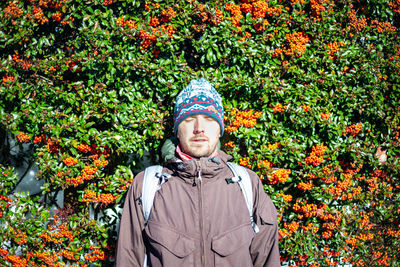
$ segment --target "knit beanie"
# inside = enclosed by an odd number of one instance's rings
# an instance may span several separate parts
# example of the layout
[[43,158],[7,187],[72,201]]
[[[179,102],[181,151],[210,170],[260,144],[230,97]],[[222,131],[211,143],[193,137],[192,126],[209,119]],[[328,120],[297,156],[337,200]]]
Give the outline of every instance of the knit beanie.
[[178,127],[181,122],[186,118],[193,115],[202,114],[207,115],[215,119],[219,123],[221,130],[221,136],[223,135],[224,129],[224,112],[221,98],[219,94],[209,82],[203,78],[201,78],[196,80],[192,80],[186,88],[180,92],[176,99],[176,104],[174,110],[174,132],[176,136]]

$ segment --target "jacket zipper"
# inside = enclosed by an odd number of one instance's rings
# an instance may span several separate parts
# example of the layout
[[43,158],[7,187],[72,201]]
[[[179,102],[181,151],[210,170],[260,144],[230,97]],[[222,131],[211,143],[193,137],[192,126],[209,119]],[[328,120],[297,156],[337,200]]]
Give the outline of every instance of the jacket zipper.
[[201,164],[200,159],[198,162],[197,160],[198,170],[198,179],[197,186],[199,193],[199,217],[200,231],[200,235],[201,241],[200,239],[201,245],[201,260],[202,266],[205,266],[205,256],[204,247],[203,228],[202,200],[202,194],[201,185],[202,181],[201,174]]

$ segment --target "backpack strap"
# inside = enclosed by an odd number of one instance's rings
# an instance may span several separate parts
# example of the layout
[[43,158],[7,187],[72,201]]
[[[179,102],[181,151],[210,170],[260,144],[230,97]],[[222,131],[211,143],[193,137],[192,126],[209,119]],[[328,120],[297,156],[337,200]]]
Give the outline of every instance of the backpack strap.
[[[141,200],[143,212],[145,220],[145,223],[147,223],[149,219],[154,200],[155,194],[161,187],[163,183],[164,183],[169,179],[170,175],[166,173],[162,173],[163,167],[160,165],[155,165],[146,168],[144,172],[144,178],[142,187],[142,191]],[[143,267],[147,267],[148,265],[147,260],[148,262],[148,256],[146,252],[144,260]]]
[[161,187],[162,184],[167,181],[170,175],[166,173],[162,173],[163,166],[159,165],[155,165],[146,168],[144,174],[144,178],[143,182],[141,199],[143,212],[146,224],[148,222],[153,204],[154,200],[155,194]]
[[246,202],[248,208],[253,229],[254,229],[255,233],[259,233],[259,229],[257,225],[254,221],[253,214],[253,193],[251,181],[250,177],[248,173],[244,167],[231,162],[227,162],[228,167],[230,168],[234,175],[234,177],[230,179],[226,179],[228,183],[234,182],[238,183],[240,187]]

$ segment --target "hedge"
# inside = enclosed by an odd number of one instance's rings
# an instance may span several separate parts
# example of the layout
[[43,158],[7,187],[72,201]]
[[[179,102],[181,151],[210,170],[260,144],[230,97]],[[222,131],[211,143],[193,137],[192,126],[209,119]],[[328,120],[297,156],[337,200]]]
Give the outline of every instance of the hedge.
[[[10,0],[0,2],[0,137],[2,145],[0,161],[0,264],[7,266],[107,266],[113,263],[120,208],[135,173],[143,169],[143,158],[148,153],[151,164],[160,161],[159,152],[164,141],[172,135],[172,113],[176,95],[194,78],[204,77],[214,85],[224,99],[226,132],[222,139],[222,148],[235,157],[235,161],[256,171],[278,210],[281,263],[292,266],[335,266],[349,264],[356,266],[399,266],[400,258],[400,161],[400,107],[400,0],[339,0],[199,1],[75,0]],[[18,193],[15,189],[22,178],[15,168],[23,159],[39,169],[36,177],[43,185],[41,194]],[[29,152],[22,155],[13,155],[10,139]],[[64,204],[57,204],[57,195],[64,193]]]

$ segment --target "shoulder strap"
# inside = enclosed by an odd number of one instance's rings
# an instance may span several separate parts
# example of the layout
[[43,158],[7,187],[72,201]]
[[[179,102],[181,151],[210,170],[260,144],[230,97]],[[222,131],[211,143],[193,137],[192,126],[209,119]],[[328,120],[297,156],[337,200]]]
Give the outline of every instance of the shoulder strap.
[[254,229],[255,233],[259,233],[259,229],[258,227],[254,221],[253,214],[253,193],[251,181],[250,177],[248,173],[244,167],[231,162],[227,162],[228,166],[231,170],[233,172],[234,176],[231,181],[234,182],[238,182],[243,194],[248,208],[253,229]]
[[153,203],[156,191],[158,191],[161,187],[162,182],[160,181],[162,177],[162,166],[160,165],[156,165],[145,168],[144,177],[143,183],[141,199],[143,212],[146,224],[149,219],[151,210]]
[[[161,187],[163,183],[167,181],[170,175],[166,173],[162,174],[163,167],[160,165],[155,165],[146,168],[144,174],[141,199],[142,207],[145,220],[146,224],[148,222],[153,204],[154,200],[155,194]],[[143,267],[147,267],[148,256],[146,252],[144,260]]]

